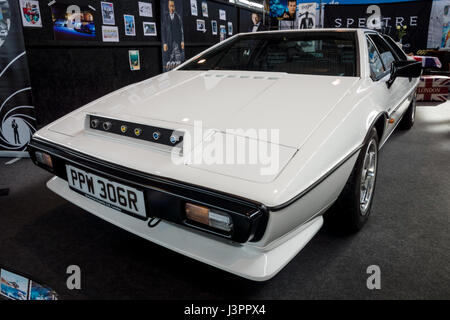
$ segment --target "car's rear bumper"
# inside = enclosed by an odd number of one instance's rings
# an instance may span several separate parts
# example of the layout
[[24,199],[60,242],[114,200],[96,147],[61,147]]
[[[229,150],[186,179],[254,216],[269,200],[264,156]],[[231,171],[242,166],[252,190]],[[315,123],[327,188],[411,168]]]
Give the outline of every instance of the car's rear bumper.
[[66,181],[58,177],[54,177],[47,184],[48,188],[57,194],[85,210],[115,225],[141,237],[169,249],[236,275],[256,281],[264,281],[273,277],[306,245],[322,226],[323,220],[321,215],[299,227],[290,233],[288,239],[271,250],[266,250],[247,244],[240,244],[176,224],[163,220],[155,227],[149,228],[146,222],[118,212],[89,199],[71,190]]

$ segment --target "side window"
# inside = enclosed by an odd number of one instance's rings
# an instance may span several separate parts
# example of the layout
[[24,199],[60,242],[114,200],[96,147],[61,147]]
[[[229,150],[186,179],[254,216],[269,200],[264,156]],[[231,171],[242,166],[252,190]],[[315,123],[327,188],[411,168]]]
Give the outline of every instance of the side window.
[[382,62],[381,58],[372,42],[368,38],[367,41],[369,59],[369,63],[371,72],[371,78],[375,80],[379,78],[386,71]]
[[370,34],[369,37],[373,42],[378,50],[379,53],[381,57],[381,59],[386,69],[386,70],[390,70],[392,64],[396,59],[389,46],[381,37],[375,34]]
[[383,35],[383,39],[389,44],[392,50],[396,54],[398,59],[401,60],[407,60],[407,57],[403,50],[392,40],[392,38],[386,35]]

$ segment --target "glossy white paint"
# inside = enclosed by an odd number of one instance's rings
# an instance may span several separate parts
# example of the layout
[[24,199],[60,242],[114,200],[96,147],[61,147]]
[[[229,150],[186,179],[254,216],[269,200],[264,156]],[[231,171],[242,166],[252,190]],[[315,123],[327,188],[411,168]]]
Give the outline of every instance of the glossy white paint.
[[282,239],[278,245],[270,250],[262,250],[256,247],[236,244],[220,238],[206,236],[198,231],[163,221],[159,223],[157,227],[150,229],[146,222],[118,212],[88,199],[70,190],[66,181],[54,176],[47,184],[48,188],[74,204],[95,215],[115,225],[164,247],[213,266],[246,278],[257,281],[264,281],[270,279],[277,273],[306,245],[322,226],[323,220],[321,216],[317,217],[309,222],[298,227]]
[[[381,114],[385,127],[381,145],[387,139],[410,103],[419,79],[398,78],[390,89],[386,85],[389,75],[378,81],[371,80],[364,30],[352,30],[357,32],[360,77],[340,77],[261,72],[227,71],[187,71],[175,70],[124,88],[97,100],[56,121],[37,132],[35,136],[103,160],[141,171],[224,192],[257,201],[269,207],[276,207],[288,202],[317,182],[322,182],[297,201],[281,210],[270,212],[269,222],[263,238],[259,242],[240,245],[228,243],[211,236],[168,223],[163,223],[152,229],[146,228],[146,223],[112,211],[80,196],[67,188],[67,183],[59,179],[49,181],[49,188],[84,209],[127,230],[178,252],[236,274],[255,280],[265,280],[273,276],[300,251],[321,226],[323,213],[336,199],[347,181],[358,155],[356,151],[361,145],[374,122]],[[227,129],[280,129],[279,144],[283,150],[283,164],[274,176],[262,178],[238,165],[222,168],[218,167],[177,165],[172,163],[168,150],[154,144],[89,129],[85,119],[87,114],[96,114],[117,119],[192,132],[194,121],[202,121],[204,127],[214,129],[220,134]],[[388,124],[387,116],[395,118],[394,124]],[[284,92],[292,92],[292,96],[284,98]],[[320,179],[335,169],[324,181]],[[268,137],[265,141],[276,144]],[[317,32],[309,30],[292,32]],[[348,31],[331,29],[335,32]]]

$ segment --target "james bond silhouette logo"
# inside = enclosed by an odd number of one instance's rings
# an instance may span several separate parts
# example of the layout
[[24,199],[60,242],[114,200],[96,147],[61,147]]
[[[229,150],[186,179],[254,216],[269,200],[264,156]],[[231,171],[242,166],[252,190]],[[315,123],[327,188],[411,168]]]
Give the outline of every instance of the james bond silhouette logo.
[[[32,135],[36,131],[35,124],[34,108],[32,105],[31,90],[28,72],[28,67],[25,52],[20,18],[18,14],[17,1],[0,1],[0,153],[3,151],[24,151]],[[5,30],[8,37],[3,36]]]
[[[0,150],[15,151],[24,151],[33,133],[36,131],[35,126],[34,107],[27,104],[31,101],[31,88],[27,87],[16,90],[11,87],[6,86],[2,88],[1,93],[2,99],[0,107]],[[12,77],[13,70],[10,72],[5,68],[0,75],[0,82],[6,81],[8,83],[7,77]],[[9,69],[11,65],[18,61],[26,56],[22,55],[17,58],[19,59],[14,59],[11,64],[7,68]]]

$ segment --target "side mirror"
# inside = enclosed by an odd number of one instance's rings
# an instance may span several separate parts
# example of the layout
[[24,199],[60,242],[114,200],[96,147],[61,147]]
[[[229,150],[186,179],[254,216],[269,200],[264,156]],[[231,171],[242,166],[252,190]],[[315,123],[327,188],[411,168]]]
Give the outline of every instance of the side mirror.
[[420,77],[422,73],[422,63],[420,62],[406,60],[408,61],[394,61],[392,64],[390,77],[387,83],[389,89],[397,77],[416,78]]

